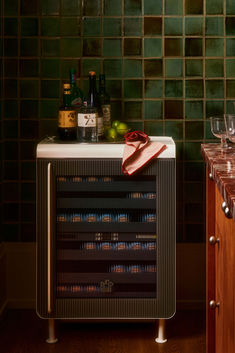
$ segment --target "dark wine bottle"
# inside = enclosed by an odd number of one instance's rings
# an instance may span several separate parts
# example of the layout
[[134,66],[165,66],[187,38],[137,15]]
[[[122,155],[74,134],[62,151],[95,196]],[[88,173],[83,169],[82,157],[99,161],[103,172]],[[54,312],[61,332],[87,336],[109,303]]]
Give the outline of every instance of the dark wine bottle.
[[59,108],[58,121],[58,130],[59,138],[62,140],[75,140],[76,138],[76,113],[74,109],[71,105],[71,89],[70,84],[64,84],[63,87],[63,105]]

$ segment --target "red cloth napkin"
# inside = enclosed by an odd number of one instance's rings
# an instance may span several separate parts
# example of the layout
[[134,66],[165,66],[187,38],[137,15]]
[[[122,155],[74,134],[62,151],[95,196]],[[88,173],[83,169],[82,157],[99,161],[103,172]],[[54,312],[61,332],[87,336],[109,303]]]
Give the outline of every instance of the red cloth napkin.
[[166,145],[159,142],[150,141],[148,135],[140,131],[128,132],[124,137],[125,139],[125,144],[122,163],[122,171],[124,174],[131,175],[141,168],[145,166],[148,162],[159,155],[163,151],[166,149]]

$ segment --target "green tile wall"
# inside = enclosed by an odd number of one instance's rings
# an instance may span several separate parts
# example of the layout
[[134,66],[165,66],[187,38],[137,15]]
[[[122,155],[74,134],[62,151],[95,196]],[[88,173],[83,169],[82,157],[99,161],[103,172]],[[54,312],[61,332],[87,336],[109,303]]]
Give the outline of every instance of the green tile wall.
[[209,116],[228,112],[234,113],[235,86],[235,0],[59,0],[6,0],[1,3],[1,47],[0,146],[2,172],[0,182],[3,186],[1,212],[3,219],[3,235],[6,240],[30,241],[35,239],[35,145],[42,136],[55,134],[57,122],[57,113],[61,98],[62,83],[68,79],[69,68],[74,66],[78,73],[77,84],[87,93],[89,70],[94,70],[98,73],[105,72],[107,80],[107,88],[111,96],[112,114],[113,119],[125,119],[133,129],[141,129],[150,134],[173,136],[177,146],[177,202],[178,214],[177,241],[200,242],[205,239],[204,206],[204,165],[200,152],[200,143],[214,141],[209,128]]

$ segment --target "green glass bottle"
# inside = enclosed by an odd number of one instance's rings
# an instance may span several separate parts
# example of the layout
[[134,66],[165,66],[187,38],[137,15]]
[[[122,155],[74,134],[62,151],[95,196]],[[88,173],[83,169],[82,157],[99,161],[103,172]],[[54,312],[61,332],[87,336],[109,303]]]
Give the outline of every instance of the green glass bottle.
[[76,81],[76,72],[74,68],[71,68],[70,71],[70,76],[71,94],[71,106],[78,110],[81,108],[83,102],[83,98],[84,99],[82,90],[77,86]]
[[103,117],[103,122],[104,130],[105,130],[111,127],[111,112],[110,97],[106,91],[105,84],[105,74],[100,74],[99,77],[99,87],[98,98],[99,104],[101,108]]
[[71,106],[71,97],[70,84],[64,84],[63,87],[63,105],[60,107],[58,117],[58,130],[59,138],[62,140],[75,140],[76,138],[76,113],[75,109]]

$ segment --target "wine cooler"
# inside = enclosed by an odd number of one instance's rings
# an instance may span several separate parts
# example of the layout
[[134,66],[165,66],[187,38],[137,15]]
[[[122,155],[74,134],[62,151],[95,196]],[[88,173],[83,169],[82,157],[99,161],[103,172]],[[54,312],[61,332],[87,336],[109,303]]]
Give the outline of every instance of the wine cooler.
[[95,144],[75,143],[64,143],[48,138],[37,145],[37,311],[40,317],[47,318],[81,319],[116,318],[138,318],[143,319],[171,317],[175,311],[175,147],[172,138],[152,137],[153,140],[159,140],[167,145],[166,150],[156,159],[134,176],[126,176],[122,174],[121,167],[124,144],[99,143]]

